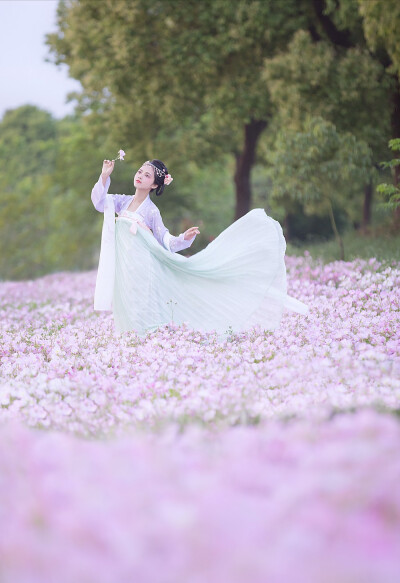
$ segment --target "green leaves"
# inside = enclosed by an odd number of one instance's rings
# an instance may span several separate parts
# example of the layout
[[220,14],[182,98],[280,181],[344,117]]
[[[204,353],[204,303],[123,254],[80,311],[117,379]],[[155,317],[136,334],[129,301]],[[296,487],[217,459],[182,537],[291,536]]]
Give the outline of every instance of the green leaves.
[[353,134],[339,132],[335,125],[321,118],[309,117],[305,121],[302,131],[288,130],[282,130],[278,135],[275,145],[275,150],[270,153],[272,188],[272,196],[279,196],[285,195],[299,200],[320,200],[325,197],[337,198],[343,190],[348,194],[354,184],[362,185],[371,171],[372,159],[372,153],[366,142],[358,141]]
[[362,15],[364,32],[367,41],[370,48],[377,53],[382,50],[386,52],[392,64],[392,72],[397,74],[400,78],[400,52],[399,33],[400,11],[400,3],[396,0],[358,0],[360,14]]
[[[400,190],[398,180],[395,179],[395,184],[390,184],[382,183],[378,185],[377,190],[382,196],[385,200],[383,206],[387,208],[394,209],[400,207]],[[395,158],[389,161],[381,163],[382,168],[387,168],[394,169],[395,173],[397,168],[400,167],[400,158]],[[393,151],[400,151],[400,138],[396,138],[389,141],[389,148]]]
[[390,85],[390,80],[381,64],[372,58],[368,51],[361,47],[356,47],[339,51],[327,41],[314,42],[307,31],[297,31],[285,52],[266,60],[263,74],[270,91],[272,102],[276,109],[276,123],[299,129],[307,116],[319,116],[335,124],[339,131],[351,132],[359,139],[367,142],[375,153],[375,159],[379,159],[386,149],[387,137],[390,131],[390,111],[388,107],[388,92]]
[[0,249],[0,279],[14,279],[31,278],[58,269],[76,269],[93,267],[95,253],[98,248],[101,225],[91,204],[90,195],[91,189],[101,171],[101,162],[105,155],[88,132],[83,119],[66,118],[60,121],[54,119],[49,113],[32,106],[25,106],[6,112],[0,123],[0,154],[4,162],[0,170]]
[[[233,5],[223,0],[152,1],[151,6],[147,0],[125,0],[109,1],[77,0],[60,6],[58,22],[59,32],[55,35],[48,35],[48,43],[58,63],[67,63],[73,77],[82,81],[84,97],[79,101],[88,109],[93,109],[100,99],[105,105],[102,128],[118,138],[137,154],[158,147],[159,134],[180,132],[180,128],[192,126],[196,136],[196,125],[201,124],[203,144],[207,147],[215,138],[215,123],[225,136],[223,140],[218,135],[218,150],[214,147],[213,158],[235,151],[240,142],[243,126],[250,118],[267,119],[270,114],[269,92],[261,75],[264,59],[283,47],[304,18],[295,0],[252,2],[239,0]],[[196,157],[201,157],[203,149],[197,135]]]

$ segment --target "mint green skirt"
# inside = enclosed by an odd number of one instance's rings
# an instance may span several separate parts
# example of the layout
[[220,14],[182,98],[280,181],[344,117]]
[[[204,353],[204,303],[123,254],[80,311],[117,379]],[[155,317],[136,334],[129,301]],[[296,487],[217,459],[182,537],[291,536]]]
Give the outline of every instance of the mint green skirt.
[[127,218],[119,218],[116,222],[116,267],[113,300],[113,314],[117,332],[134,331],[141,336],[169,323],[181,324],[185,323],[193,329],[201,331],[216,331],[219,335],[248,330],[256,325],[266,330],[272,330],[279,326],[284,310],[288,309],[305,315],[309,307],[287,295],[285,258],[286,243],[279,223],[267,215],[263,209],[254,209],[228,227],[203,250],[187,258],[176,253],[169,252],[160,245],[152,234],[139,226],[135,235],[130,231],[131,221]]

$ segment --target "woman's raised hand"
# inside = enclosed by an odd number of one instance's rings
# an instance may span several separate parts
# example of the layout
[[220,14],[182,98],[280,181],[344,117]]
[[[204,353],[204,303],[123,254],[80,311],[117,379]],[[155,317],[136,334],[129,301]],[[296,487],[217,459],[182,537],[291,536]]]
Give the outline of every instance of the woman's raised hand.
[[115,161],[113,159],[112,161],[108,160],[104,160],[103,163],[102,172],[102,176],[105,176],[103,177],[108,178],[111,174],[114,168]]
[[200,234],[198,227],[192,227],[185,231],[184,235],[184,239],[187,240],[188,240],[192,239],[195,235]]
[[103,185],[104,186],[106,185],[108,177],[110,176],[114,168],[114,164],[115,164],[114,160],[104,160],[102,170],[101,177]]

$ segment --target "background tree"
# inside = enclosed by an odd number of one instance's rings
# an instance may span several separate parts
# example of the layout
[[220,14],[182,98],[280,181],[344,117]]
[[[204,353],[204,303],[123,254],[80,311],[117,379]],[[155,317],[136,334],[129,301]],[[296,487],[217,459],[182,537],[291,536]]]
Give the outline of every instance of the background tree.
[[[277,128],[284,127],[301,131],[305,119],[313,115],[334,123],[339,132],[352,133],[357,140],[368,145],[372,152],[372,166],[376,166],[387,154],[387,136],[390,132],[390,112],[387,106],[391,84],[390,79],[381,64],[371,56],[365,47],[336,48],[327,40],[315,41],[310,33],[303,31],[298,31],[285,51],[266,61],[265,74],[276,111],[274,122]],[[360,223],[360,210],[362,205],[362,225],[365,229],[370,222],[373,186],[372,179],[373,173],[370,171],[365,174],[365,182],[358,191],[353,191],[353,200],[347,200],[346,207],[354,223]],[[274,143],[269,141],[268,146],[273,149]]]
[[336,224],[333,207],[343,207],[353,191],[358,189],[365,179],[365,174],[370,173],[372,153],[367,144],[357,141],[352,133],[339,133],[334,125],[321,118],[311,117],[305,121],[303,130],[299,132],[285,129],[278,134],[275,151],[271,155],[272,195],[282,199],[289,198],[303,201],[312,212],[328,212],[333,232],[340,246],[340,259],[345,260],[343,242]]
[[47,37],[57,63],[67,63],[71,76],[81,80],[84,90],[79,99],[81,108],[103,114],[105,130],[120,138],[126,147],[139,154],[149,156],[157,149],[158,157],[166,157],[170,163],[191,158],[205,163],[215,159],[224,160],[227,153],[234,156],[235,162],[236,218],[249,211],[251,200],[250,173],[255,161],[256,146],[272,115],[268,89],[261,75],[265,58],[284,47],[296,29],[303,25],[306,19],[296,0],[277,2],[273,0],[255,1],[237,0],[234,5],[223,0],[188,1],[155,0],[150,4],[145,0],[76,0],[72,2],[60,2],[58,17],[59,33]]
[[[60,121],[55,119],[47,112],[33,106],[24,106],[6,112],[0,123],[0,156],[2,160],[0,171],[1,204],[0,209],[0,279],[19,279],[35,277],[51,271],[69,269],[86,269],[95,265],[94,255],[98,252],[101,225],[90,199],[90,192],[101,171],[100,161],[104,158],[103,144],[97,145],[83,127],[82,121],[77,117],[69,117]],[[122,182],[116,173],[115,187],[119,190]]]
[[374,50],[377,51],[384,49],[391,61],[393,71],[400,77],[400,49],[398,28],[400,20],[400,4],[395,0],[386,0],[383,2],[380,0],[358,0],[361,15],[363,19],[363,28],[368,45]]
[[[360,11],[363,18],[363,28],[368,45],[371,50],[386,68],[388,73],[392,76],[391,111],[391,123],[392,127],[391,136],[393,140],[400,139],[400,49],[399,36],[400,14],[400,4],[395,0],[385,0],[385,3],[378,0],[358,0]],[[400,166],[394,167],[394,186],[398,187],[400,183]],[[400,227],[400,209],[397,208],[396,215],[396,220]]]
[[[400,207],[400,189],[397,185],[383,183],[378,186],[378,191],[385,197],[386,201],[385,206],[390,208],[397,209]],[[395,172],[399,169],[400,165],[400,158],[397,157],[389,161],[382,163],[384,168],[389,168]],[[400,139],[395,139],[389,141],[389,146],[394,153],[400,152]]]
[[43,245],[48,234],[48,207],[47,203],[50,187],[48,178],[55,165],[57,124],[50,114],[35,107],[27,105],[6,112],[0,124],[0,156],[2,163],[0,170],[1,205],[0,210],[0,279],[15,277],[31,277],[44,269]]
[[[0,155],[3,163],[0,172],[0,280],[32,278],[52,271],[91,269],[97,265],[103,216],[93,208],[89,194],[101,171],[102,160],[117,154],[118,144],[104,138],[79,114],[56,121],[49,113],[32,106],[26,106],[8,111],[0,122]],[[232,171],[230,161],[209,164],[207,172],[202,171],[195,163],[187,163],[182,169],[180,180],[168,187],[168,196],[157,202],[162,209],[164,220],[173,233],[182,232],[192,224],[193,215],[202,217],[202,234],[196,240],[195,249],[200,249],[229,224],[228,215],[233,212],[234,198],[229,176]],[[117,164],[112,177],[112,192],[132,194],[134,190],[131,180],[136,169],[129,152],[125,162]]]
[[[113,173],[112,192],[132,193],[132,175],[138,164],[157,153],[179,178],[168,188],[168,196],[157,201],[171,232],[182,232],[190,221],[204,220],[201,237],[197,237],[194,250],[198,250],[222,229],[252,206],[251,181],[254,187],[255,201],[295,230],[322,232],[327,209],[321,201],[329,195],[337,232],[346,224],[359,224],[363,195],[363,225],[370,221],[374,167],[388,157],[387,141],[400,133],[398,50],[393,26],[375,0],[235,0],[186,1],[165,0],[59,0],[58,32],[47,37],[55,62],[68,64],[72,76],[81,80],[84,90],[76,97],[76,114],[58,122],[38,109],[9,112],[0,123],[0,148],[5,162],[1,170],[3,194],[0,215],[3,239],[0,277],[30,277],[50,270],[87,268],[96,266],[102,217],[91,208],[90,191],[99,174],[101,161],[123,147],[129,156]],[[296,161],[286,148],[302,145],[309,158]],[[330,185],[323,184],[322,168],[336,170]],[[311,126],[328,140],[325,147],[310,130]],[[288,185],[301,189],[303,196],[288,195]],[[399,19],[397,6],[390,1],[392,20]],[[365,151],[370,168],[355,154]],[[355,159],[363,172],[364,184],[353,164]],[[341,157],[334,144],[340,143],[346,154]],[[294,170],[301,172],[301,182],[294,178]],[[310,159],[316,166],[312,177]]]

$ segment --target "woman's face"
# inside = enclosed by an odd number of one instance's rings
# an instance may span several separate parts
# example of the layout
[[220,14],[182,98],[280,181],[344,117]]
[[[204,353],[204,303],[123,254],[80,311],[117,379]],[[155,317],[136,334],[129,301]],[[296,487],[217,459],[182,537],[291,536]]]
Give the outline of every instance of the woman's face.
[[154,170],[152,166],[148,164],[144,164],[139,168],[134,176],[134,185],[137,189],[149,191],[156,186],[154,183]]

